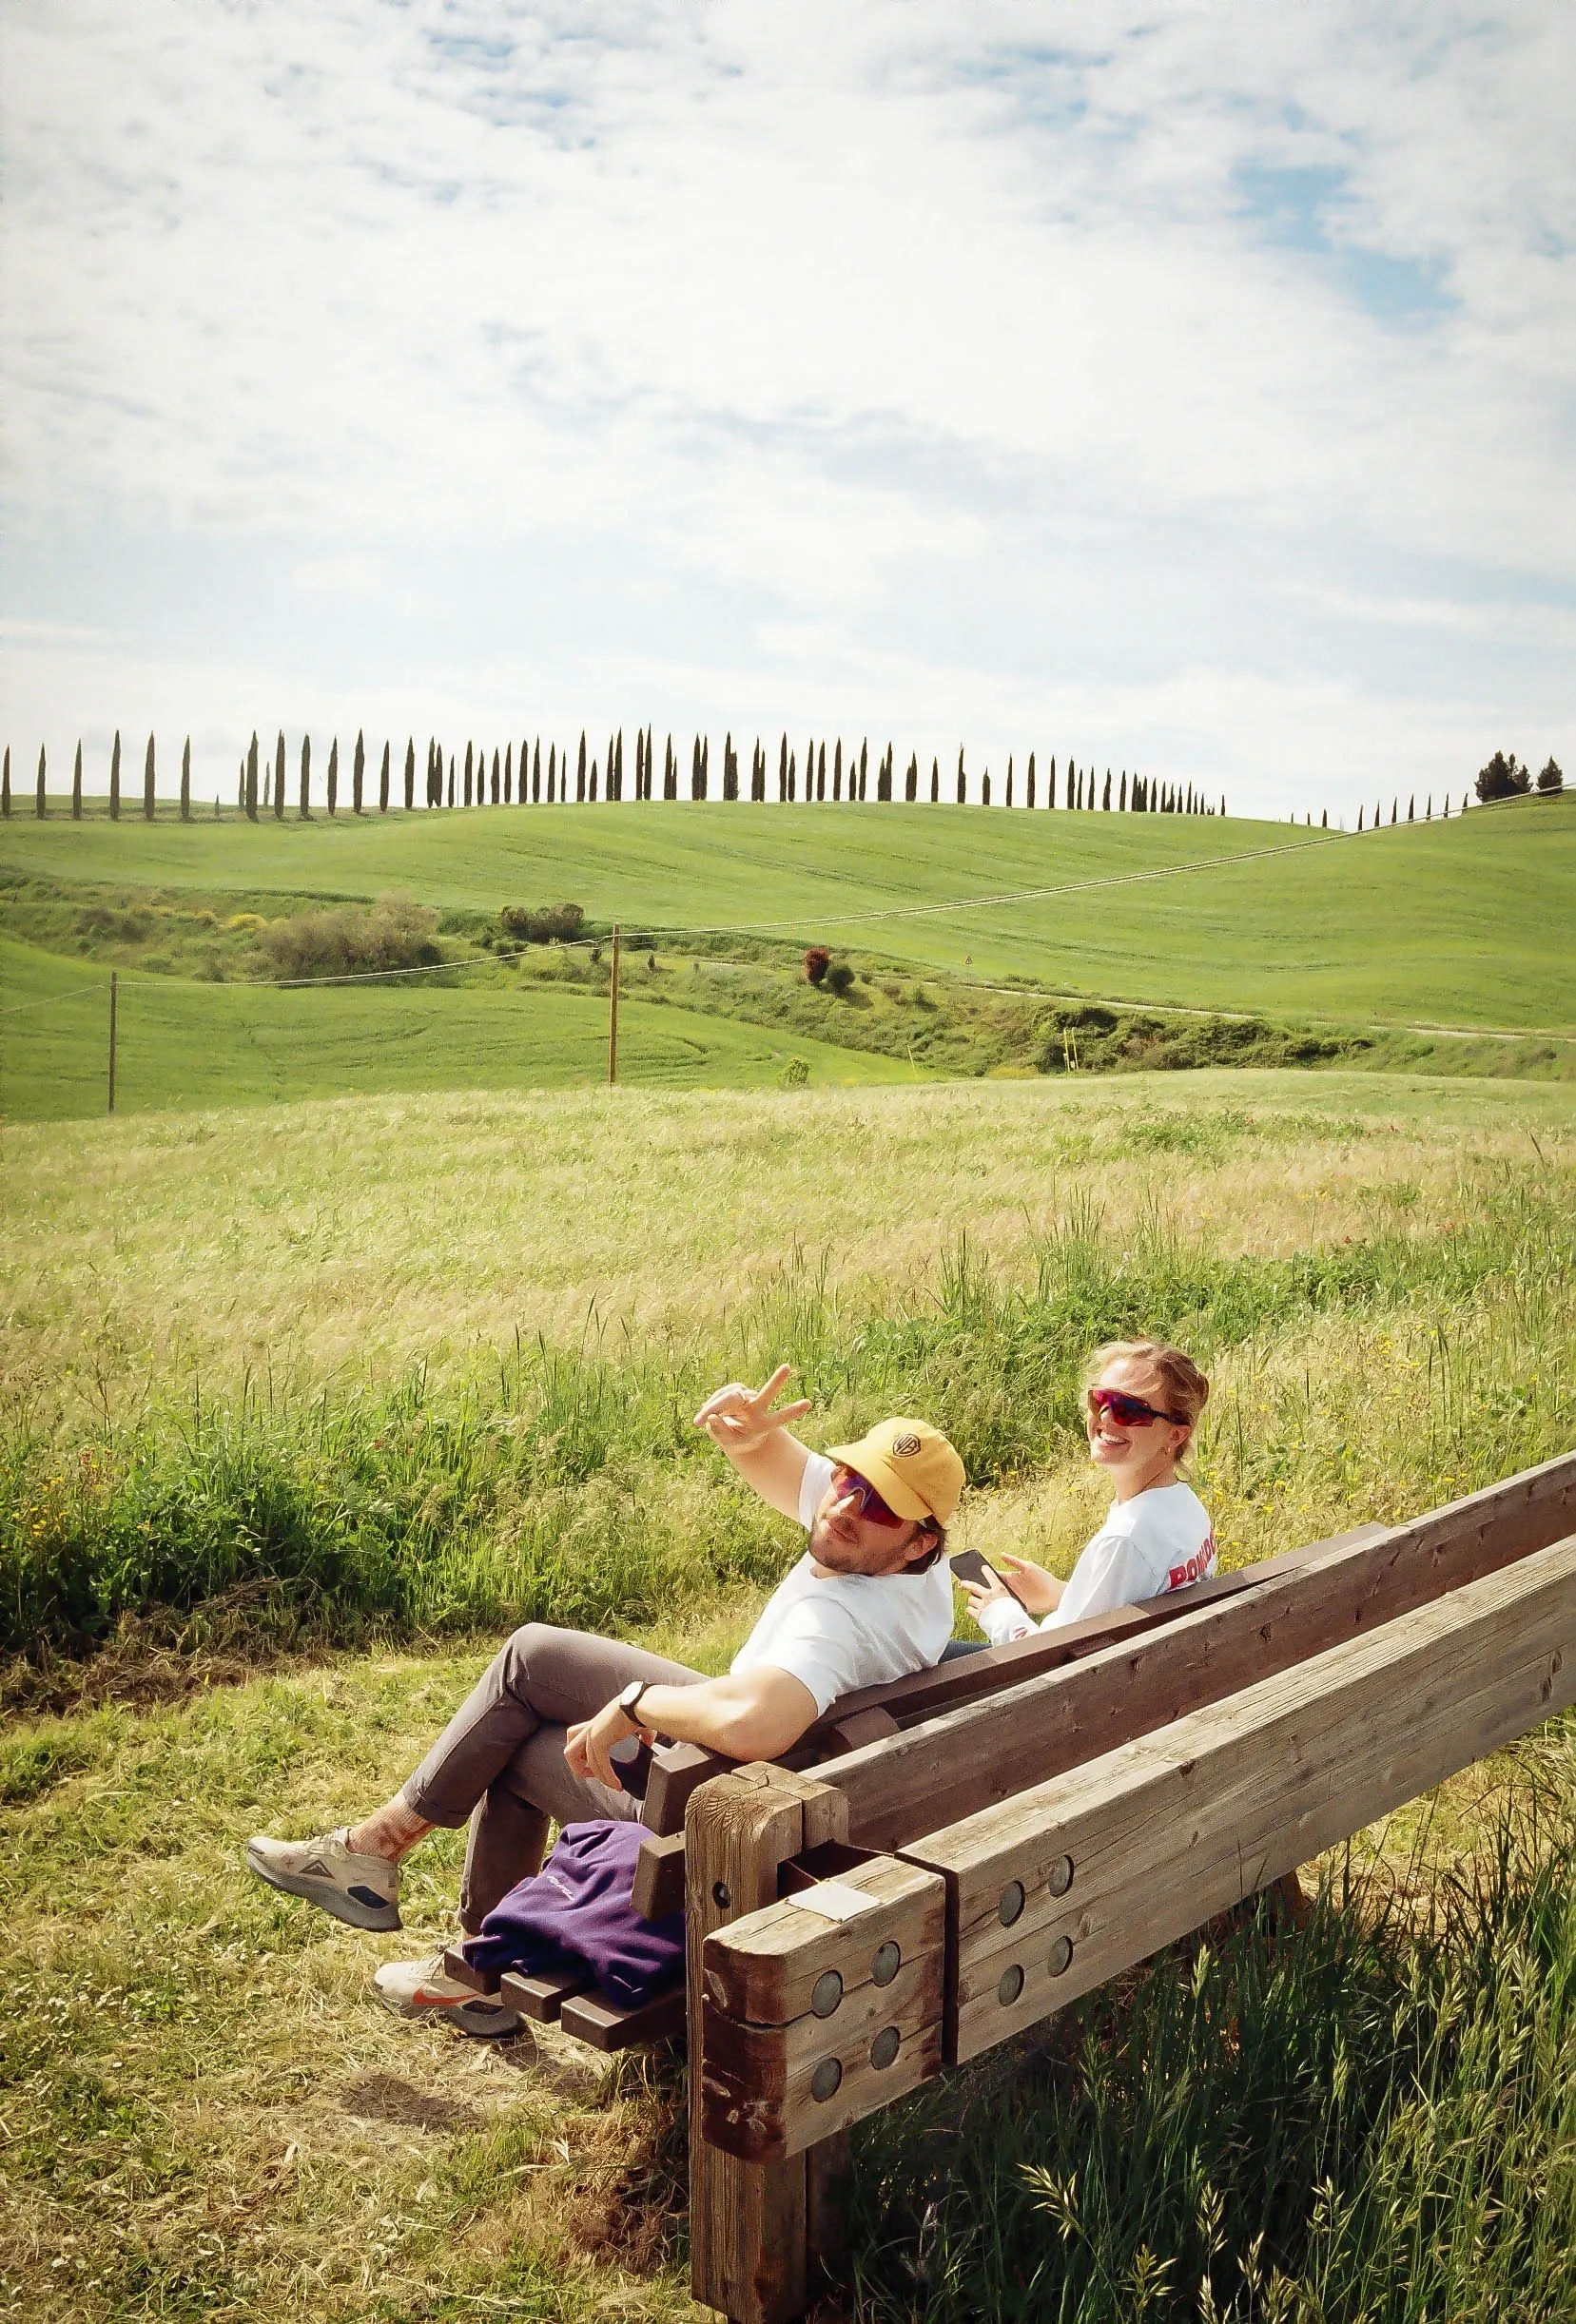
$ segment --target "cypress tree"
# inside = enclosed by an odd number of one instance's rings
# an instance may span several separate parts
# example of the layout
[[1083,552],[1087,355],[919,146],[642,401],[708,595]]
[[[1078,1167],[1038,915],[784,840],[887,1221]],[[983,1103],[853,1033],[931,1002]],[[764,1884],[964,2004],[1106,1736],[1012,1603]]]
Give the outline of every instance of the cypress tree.
[[604,796],[607,802],[612,803],[615,797],[614,775],[614,749],[613,737],[610,735],[606,757],[607,775],[604,789]]
[[960,747],[956,783],[956,804],[963,805],[966,804],[966,783],[964,769],[964,754],[963,746]]
[[243,813],[245,802],[245,759],[243,755],[241,761],[238,784],[238,809]]
[[615,740],[615,797],[621,804],[624,794],[624,763],[623,731],[618,729]]
[[1036,771],[1035,753],[1031,750],[1026,772],[1026,809],[1031,812],[1036,806]]
[[795,804],[797,795],[797,756],[795,751],[790,750],[788,754],[782,796],[785,804]]
[[576,803],[583,803],[586,795],[587,749],[585,730],[581,730],[576,773],[576,788],[575,793]]
[[678,764],[671,731],[665,740],[665,765],[663,796],[665,801],[676,801],[678,796]]
[[499,751],[494,747],[491,780],[491,804],[500,804],[501,762]]
[[155,815],[155,738],[150,732],[145,756],[144,793],[144,820],[152,821]]
[[933,755],[933,763],[930,796],[931,804],[939,804],[939,757]]
[[283,799],[285,762],[285,743],[282,729],[277,736],[273,786],[273,808],[276,820],[282,820],[284,812]]
[[1047,774],[1047,810],[1054,810],[1057,804],[1057,773],[1054,754],[1049,761]]
[[1119,801],[1119,811],[1126,812],[1128,804],[1128,794],[1127,772],[1121,769]]
[[534,744],[533,757],[532,803],[536,805],[540,802],[541,769],[538,736]]
[[787,734],[785,729],[781,739],[778,781],[779,786],[779,804],[786,803],[792,797],[788,787],[789,749]]
[[594,758],[591,761],[588,799],[588,803],[594,804],[597,798],[597,777],[598,773],[597,763]]
[[834,747],[833,781],[832,794],[834,803],[841,802],[842,790],[843,760],[841,740],[837,739]]
[[359,728],[353,757],[353,773],[352,799],[353,814],[359,818],[362,813],[364,802],[364,777],[365,762],[364,730]]
[[[190,822],[190,772],[191,759],[189,734],[184,742],[180,795],[180,817],[183,822]],[[73,813],[80,812],[80,747],[79,744],[73,800]]]
[[[1083,779],[1081,774],[1078,774],[1076,780],[1076,797],[1073,803],[1078,809],[1081,810],[1083,804]],[[1069,782],[1073,782],[1073,776],[1070,768]]]
[[[82,746],[80,739],[76,746],[73,768],[72,798],[72,820],[82,820]],[[183,795],[183,819],[189,820],[189,739],[184,767]]]
[[905,803],[916,803],[918,796],[919,771],[917,752],[913,752],[911,756],[905,781]]
[[710,761],[709,756],[709,735],[702,738],[701,764],[701,797],[704,802],[709,796]]
[[1327,808],[1321,813],[1321,828],[1328,829],[1328,811]]
[[818,746],[816,754],[816,782],[815,796],[817,803],[824,803],[826,798],[827,779],[827,764],[824,739]]
[[2,761],[0,765],[0,819],[10,820],[11,811],[10,757],[10,746],[6,745]]
[[46,820],[47,808],[46,793],[47,772],[47,759],[45,746],[41,743],[36,781],[36,816],[38,820]]
[[402,792],[403,805],[406,812],[414,811],[416,770],[414,748],[414,735],[408,735],[406,751],[403,768],[403,787]]
[[859,763],[858,783],[858,797],[861,804],[866,800],[866,792],[867,759],[867,739],[862,742]]
[[1415,796],[1413,793],[1409,800],[1409,823],[1415,820]]
[[1006,776],[1004,804],[1009,809],[1013,804],[1013,761],[1012,756],[1009,752],[1009,757]]
[[448,765],[446,801],[448,809],[453,810],[456,804],[456,754],[452,752],[448,754]]
[[310,820],[311,747],[309,735],[303,734],[300,760],[298,813],[300,820]]
[[1442,810],[1442,819],[1448,820],[1450,813],[1449,793],[1444,796]]
[[735,801],[738,794],[734,757],[730,730],[725,737],[725,747],[723,765],[722,794],[724,801]]
[[[1431,821],[1431,792],[1428,797],[1425,813],[1425,822]],[[1326,825],[1327,823],[1327,812],[1326,814]]]
[[[503,764],[503,788],[502,797],[504,805],[512,804],[514,801],[513,777],[513,748],[512,741],[505,746]],[[523,779],[522,781],[522,801],[523,799]]]
[[391,775],[391,747],[389,740],[385,739],[379,772],[379,813],[385,816],[389,810]]
[[[118,821],[120,813],[120,787],[121,744],[118,728],[114,735],[111,756],[109,789],[109,816],[111,821]],[[244,778],[243,772],[242,796],[241,804],[244,805]]]
[[1075,804],[1075,763],[1069,759],[1066,775],[1065,806],[1071,810]]
[[258,818],[259,743],[255,729],[246,753],[244,808],[247,819],[256,823]]
[[463,770],[463,804],[468,808],[472,804],[474,753],[472,745],[468,742],[466,747]]
[[1110,812],[1112,807],[1112,773],[1108,766],[1105,779],[1101,804],[1103,811]]
[[547,795],[548,804],[554,804],[555,797],[556,765],[555,744],[550,744],[550,754]]
[[1358,817],[1357,830],[1360,835],[1364,829],[1365,805],[1360,804]]
[[981,793],[981,803],[983,806],[989,807],[991,804],[991,788],[988,767],[983,772]]
[[878,768],[877,804],[890,804],[892,795],[892,777],[894,746],[889,743],[885,756]]
[[336,736],[332,738],[325,780],[326,806],[329,817],[333,818],[337,812],[338,776],[338,745]]

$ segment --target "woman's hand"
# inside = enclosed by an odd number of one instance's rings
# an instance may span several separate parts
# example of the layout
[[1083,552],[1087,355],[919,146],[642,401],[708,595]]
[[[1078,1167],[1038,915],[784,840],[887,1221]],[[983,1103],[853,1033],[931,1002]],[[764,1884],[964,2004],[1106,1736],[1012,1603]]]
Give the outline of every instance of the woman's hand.
[[1041,1617],[1054,1610],[1060,1602],[1065,1584],[1037,1563],[1003,1553],[1000,1562],[1012,1581],[1014,1592],[1027,1612]]

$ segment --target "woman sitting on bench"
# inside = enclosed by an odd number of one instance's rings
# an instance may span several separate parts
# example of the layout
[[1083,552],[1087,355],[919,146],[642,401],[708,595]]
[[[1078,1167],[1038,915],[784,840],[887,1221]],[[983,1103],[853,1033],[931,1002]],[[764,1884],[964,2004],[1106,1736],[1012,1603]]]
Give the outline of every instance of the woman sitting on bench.
[[1044,1630],[1142,1601],[1202,1578],[1216,1571],[1216,1550],[1209,1513],[1177,1471],[1209,1392],[1209,1382],[1187,1354],[1164,1344],[1147,1340],[1112,1343],[1095,1351],[1085,1392],[1085,1423],[1092,1463],[1111,1475],[1116,1495],[1100,1529],[1084,1547],[1066,1584],[1031,1560],[1003,1554],[1001,1562],[1011,1583],[960,1581],[974,1617],[995,1646],[1028,1636],[1037,1626]]

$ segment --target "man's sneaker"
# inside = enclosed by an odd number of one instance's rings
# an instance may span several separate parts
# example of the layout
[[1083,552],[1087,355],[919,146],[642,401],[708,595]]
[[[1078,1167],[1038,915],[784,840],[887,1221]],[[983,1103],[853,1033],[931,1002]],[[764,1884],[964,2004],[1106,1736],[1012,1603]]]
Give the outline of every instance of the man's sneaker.
[[350,1852],[346,1845],[348,1828],[295,1843],[258,1835],[247,1844],[246,1860],[250,1870],[272,1887],[303,1898],[356,1928],[379,1932],[399,1929],[402,1926],[399,1906],[399,1867],[380,1857]]
[[400,2015],[412,2018],[441,2014],[443,2021],[476,2039],[504,2039],[518,2033],[523,2023],[519,2013],[494,1999],[480,1995],[447,1973],[441,1950],[418,1961],[387,1963],[377,1971],[373,1982],[381,1999]]

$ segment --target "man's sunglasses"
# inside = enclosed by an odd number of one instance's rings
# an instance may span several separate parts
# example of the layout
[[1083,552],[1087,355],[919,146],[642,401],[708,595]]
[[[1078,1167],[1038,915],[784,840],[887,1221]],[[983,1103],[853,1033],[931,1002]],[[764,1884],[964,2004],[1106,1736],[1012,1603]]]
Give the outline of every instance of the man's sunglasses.
[[840,1465],[834,1470],[834,1486],[841,1501],[854,1500],[861,1518],[879,1526],[893,1529],[900,1528],[906,1520],[891,1509],[869,1482],[855,1470]]
[[1183,1417],[1156,1408],[1141,1399],[1109,1388],[1096,1386],[1087,1390],[1087,1403],[1092,1412],[1104,1412],[1119,1425],[1133,1427],[1146,1425],[1157,1421],[1164,1421],[1177,1425],[1191,1425]]

